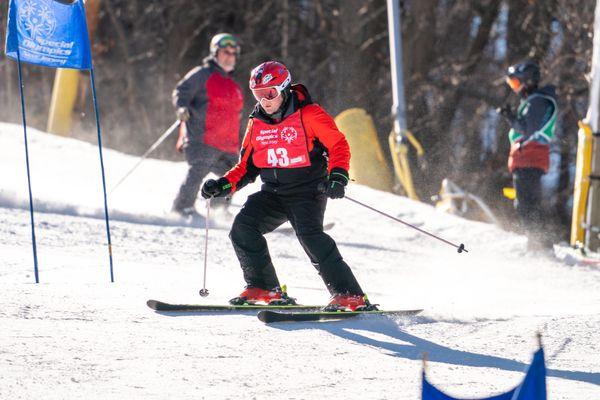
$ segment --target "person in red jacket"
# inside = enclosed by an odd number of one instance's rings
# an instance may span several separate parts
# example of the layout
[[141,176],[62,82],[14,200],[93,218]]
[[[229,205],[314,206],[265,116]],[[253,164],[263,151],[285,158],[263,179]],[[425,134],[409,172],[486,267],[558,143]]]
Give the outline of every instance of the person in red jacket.
[[282,290],[269,253],[264,235],[287,221],[291,224],[303,248],[320,275],[332,296],[326,310],[359,310],[373,309],[351,270],[342,257],[333,239],[322,230],[327,198],[335,199],[344,197],[347,183],[350,157],[350,146],[330,115],[312,101],[306,87],[300,84],[292,85],[290,72],[283,64],[270,60],[253,69],[250,78],[250,87],[257,103],[250,116],[241,149],[239,162],[218,180],[207,180],[202,187],[202,197],[207,198],[226,196],[240,189],[260,175],[263,184],[260,191],[249,196],[233,223],[230,233],[230,238],[240,263],[247,286],[240,295],[229,301],[233,304],[256,303],[278,304],[295,303]]
[[[195,204],[202,180],[211,171],[220,176],[235,164],[240,144],[240,124],[243,99],[241,87],[231,78],[240,50],[239,40],[229,33],[220,33],[212,38],[210,45],[210,55],[204,60],[204,64],[190,70],[177,85],[172,96],[178,119],[182,122],[176,147],[179,152],[183,152],[189,165],[187,175],[173,204],[173,211],[183,215],[196,215]],[[223,209],[228,206],[223,199],[215,204]]]

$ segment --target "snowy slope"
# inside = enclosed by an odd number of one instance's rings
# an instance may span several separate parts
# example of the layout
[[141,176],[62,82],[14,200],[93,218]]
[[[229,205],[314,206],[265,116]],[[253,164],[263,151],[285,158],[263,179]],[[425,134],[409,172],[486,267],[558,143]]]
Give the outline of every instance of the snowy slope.
[[[525,239],[489,225],[459,219],[401,197],[354,185],[347,190],[350,196],[455,242],[464,242],[470,252],[458,255],[455,250],[346,200],[331,201],[325,220],[336,224],[330,233],[372,300],[386,308],[426,308],[420,316],[400,319],[372,318],[323,324],[314,323],[263,325],[251,314],[165,316],[153,312],[144,305],[147,298],[178,302],[221,303],[238,294],[244,283],[228,239],[227,219],[210,231],[208,280],[209,298],[201,299],[197,293],[202,284],[204,229],[187,226],[167,212],[186,169],[185,164],[148,160],[109,198],[116,283],[110,284],[98,155],[96,146],[29,130],[35,208],[36,226],[41,284],[34,284],[23,140],[20,125],[0,124],[0,289],[3,295],[0,311],[0,398],[93,399],[240,399],[311,399],[318,398],[377,399],[419,399],[421,354],[427,351],[429,378],[446,391],[460,397],[482,396],[505,391],[517,384],[536,347],[535,332],[542,331],[547,356],[549,399],[600,399],[600,270],[589,267],[569,267],[543,254],[525,255]],[[304,303],[324,303],[328,293],[293,235],[274,232],[267,236],[280,279]],[[105,163],[109,189],[136,162],[135,158],[105,149]],[[253,184],[232,200],[237,207],[257,186]]]

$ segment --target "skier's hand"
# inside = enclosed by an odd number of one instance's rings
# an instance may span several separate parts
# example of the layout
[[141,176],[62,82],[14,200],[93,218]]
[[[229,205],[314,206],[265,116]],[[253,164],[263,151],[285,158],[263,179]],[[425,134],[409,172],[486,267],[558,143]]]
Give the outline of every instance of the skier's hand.
[[190,117],[190,113],[187,107],[180,107],[176,110],[177,118],[182,122],[186,122],[188,121]]
[[516,117],[516,116],[510,104],[506,104],[502,107],[496,108],[496,112],[505,118],[510,122],[512,122]]
[[176,142],[175,148],[178,153],[183,153],[188,141],[187,134],[187,130],[185,126],[180,126],[178,138]]
[[232,184],[225,178],[219,178],[218,180],[210,179],[205,182],[202,187],[201,192],[202,197],[206,199],[225,196],[231,192]]
[[341,168],[334,168],[331,172],[326,183],[325,194],[330,198],[334,199],[343,198],[345,194],[345,187],[349,181],[348,172]]

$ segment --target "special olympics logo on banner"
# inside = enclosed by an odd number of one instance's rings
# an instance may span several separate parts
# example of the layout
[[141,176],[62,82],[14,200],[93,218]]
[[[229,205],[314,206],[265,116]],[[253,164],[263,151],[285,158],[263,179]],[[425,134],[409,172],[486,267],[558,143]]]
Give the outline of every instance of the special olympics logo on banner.
[[57,21],[52,8],[47,0],[25,0],[23,4],[19,9],[17,19],[21,32],[28,34],[32,40],[42,37],[44,38],[49,37],[54,33],[57,25]]
[[295,140],[297,139],[298,135],[297,131],[292,127],[284,127],[281,132],[281,138],[284,140],[289,144],[290,144]]

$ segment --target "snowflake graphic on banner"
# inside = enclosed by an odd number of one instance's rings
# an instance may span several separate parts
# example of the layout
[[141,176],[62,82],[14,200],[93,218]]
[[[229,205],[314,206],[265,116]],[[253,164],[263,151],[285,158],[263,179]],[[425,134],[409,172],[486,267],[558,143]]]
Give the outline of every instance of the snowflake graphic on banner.
[[54,33],[57,23],[56,19],[50,6],[47,0],[25,0],[23,6],[19,8],[18,17],[18,22],[22,32],[26,33],[34,40],[38,37],[49,37]]

